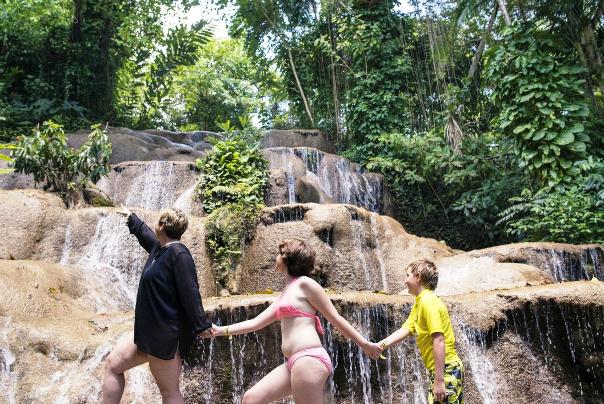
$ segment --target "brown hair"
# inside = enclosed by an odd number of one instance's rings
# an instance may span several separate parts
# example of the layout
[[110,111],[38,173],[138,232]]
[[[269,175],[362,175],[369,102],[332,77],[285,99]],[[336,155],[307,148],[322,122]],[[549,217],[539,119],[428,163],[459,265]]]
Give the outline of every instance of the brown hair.
[[421,283],[424,287],[428,289],[433,290],[437,287],[438,281],[438,270],[434,263],[427,259],[418,259],[411,262],[407,267],[407,271],[411,271],[414,275],[418,275]]
[[279,245],[279,253],[283,258],[287,265],[287,271],[290,276],[298,277],[301,276],[308,276],[314,268],[316,253],[313,248],[302,240],[294,238],[283,240]]
[[187,230],[188,226],[188,219],[185,213],[178,209],[170,208],[164,210],[160,213],[159,224],[164,226],[164,231],[169,238],[181,240],[180,239],[183,233]]

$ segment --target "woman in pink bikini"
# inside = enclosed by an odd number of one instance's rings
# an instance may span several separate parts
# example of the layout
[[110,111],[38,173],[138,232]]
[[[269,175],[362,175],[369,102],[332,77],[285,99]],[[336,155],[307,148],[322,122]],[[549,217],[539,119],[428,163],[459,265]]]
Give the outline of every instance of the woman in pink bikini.
[[282,350],[288,361],[274,369],[243,395],[242,404],[267,403],[292,395],[297,404],[309,403],[314,404],[324,402],[324,386],[328,377],[333,371],[331,360],[321,343],[319,335],[324,333],[319,318],[315,313],[317,310],[345,336],[360,346],[366,354],[375,359],[379,357],[382,349],[379,345],[368,341],[338,313],[325,292],[319,284],[308,276],[314,268],[315,252],[308,244],[298,239],[289,239],[280,243],[275,267],[276,271],[285,274],[287,286],[278,299],[254,319],[220,327],[213,325],[212,332],[213,336],[230,336],[257,331],[276,321],[281,319],[282,343]]

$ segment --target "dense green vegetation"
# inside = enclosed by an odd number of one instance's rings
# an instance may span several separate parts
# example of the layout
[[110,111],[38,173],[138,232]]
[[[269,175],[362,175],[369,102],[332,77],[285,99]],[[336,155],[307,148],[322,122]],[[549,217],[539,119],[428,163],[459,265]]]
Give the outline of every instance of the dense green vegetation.
[[196,197],[203,201],[204,210],[209,214],[206,223],[206,244],[213,260],[213,270],[220,290],[234,291],[234,272],[243,251],[243,245],[253,237],[259,213],[263,207],[268,183],[268,163],[260,152],[260,141],[262,132],[252,127],[247,119],[240,119],[242,128],[232,127],[229,121],[221,125],[226,135],[225,140],[213,140],[213,147],[204,158],[197,160],[197,166],[202,170],[196,192]]
[[515,240],[546,240],[580,242],[602,242],[604,201],[604,116],[602,50],[604,46],[604,6],[597,0],[412,1],[412,12],[403,13],[397,1],[215,0],[214,5],[233,8],[229,41],[212,39],[208,22],[164,28],[165,16],[179,8],[186,11],[200,2],[193,0],[130,0],[115,2],[104,0],[6,0],[0,12],[0,142],[9,142],[49,117],[71,130],[99,122],[136,128],[157,127],[176,130],[221,130],[219,123],[251,115],[265,128],[318,127],[333,136],[341,152],[372,170],[383,173],[391,187],[396,216],[413,233],[445,240],[454,247],[469,249]]

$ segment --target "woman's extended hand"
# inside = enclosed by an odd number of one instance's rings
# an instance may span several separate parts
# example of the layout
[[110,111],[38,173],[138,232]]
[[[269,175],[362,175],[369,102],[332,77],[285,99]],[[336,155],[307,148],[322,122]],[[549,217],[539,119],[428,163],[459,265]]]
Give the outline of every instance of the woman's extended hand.
[[121,205],[121,210],[119,210],[116,212],[120,215],[127,217],[129,217],[132,213],[128,208],[123,205]]
[[222,336],[225,335],[224,328],[225,327],[221,327],[214,324],[212,324],[211,332],[211,336],[214,337]]
[[366,342],[361,345],[362,350],[369,356],[373,359],[378,359],[380,356],[383,350],[384,349],[382,345],[368,341],[364,341]]

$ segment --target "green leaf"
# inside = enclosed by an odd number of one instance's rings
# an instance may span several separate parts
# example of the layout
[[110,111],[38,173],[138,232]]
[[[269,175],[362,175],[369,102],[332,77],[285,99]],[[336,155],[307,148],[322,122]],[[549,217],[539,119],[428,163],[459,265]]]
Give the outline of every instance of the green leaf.
[[565,131],[554,139],[554,143],[558,145],[567,145],[573,142],[574,142],[575,138],[573,134],[569,131]]

